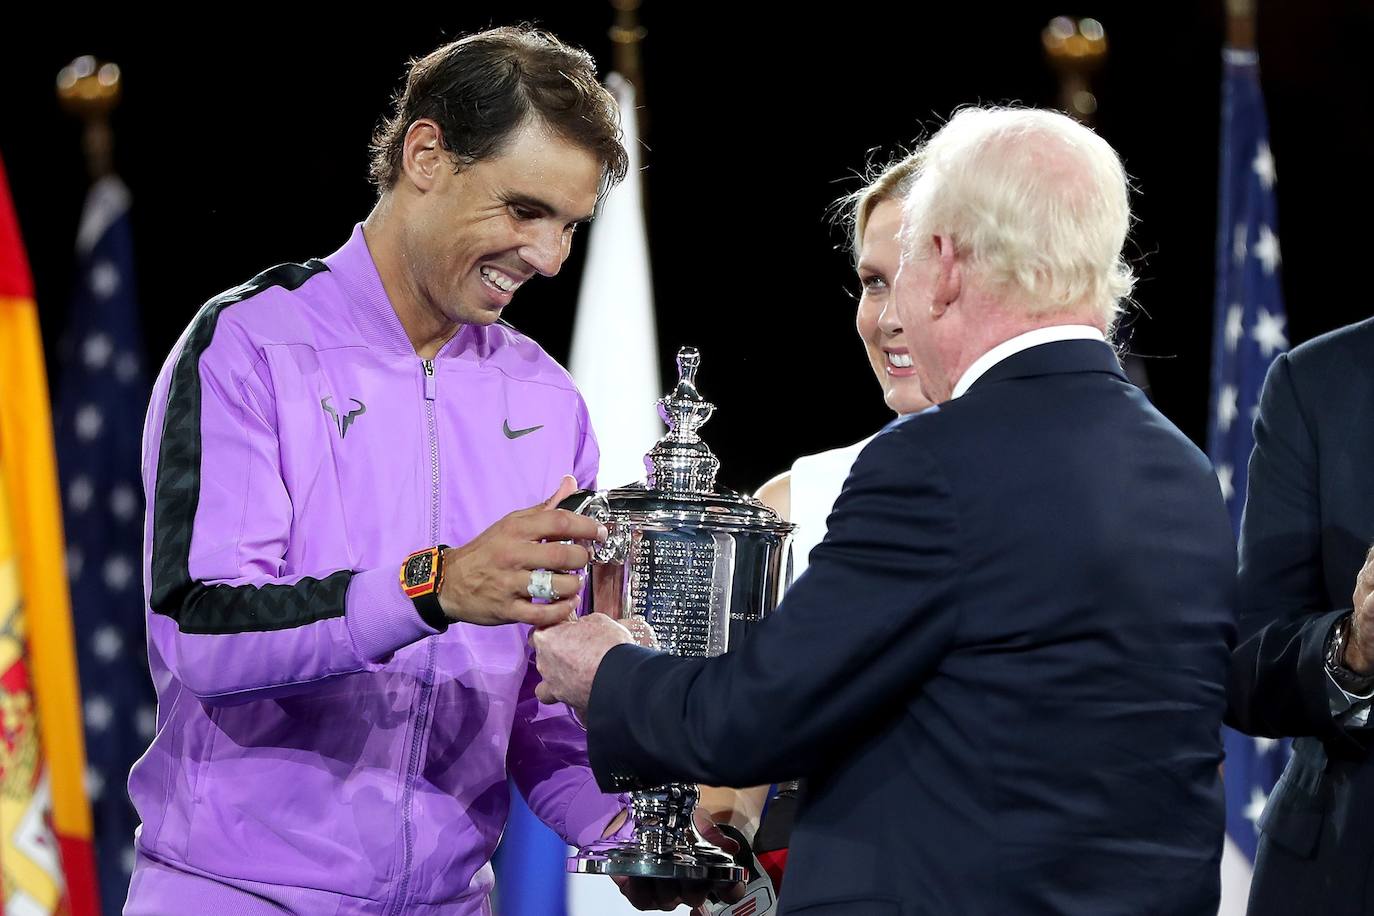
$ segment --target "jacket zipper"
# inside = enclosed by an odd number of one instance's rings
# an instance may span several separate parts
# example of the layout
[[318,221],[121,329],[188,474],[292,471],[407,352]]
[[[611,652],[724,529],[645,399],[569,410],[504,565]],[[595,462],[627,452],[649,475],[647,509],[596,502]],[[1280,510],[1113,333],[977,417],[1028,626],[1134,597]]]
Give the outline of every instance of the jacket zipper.
[[[413,829],[412,818],[414,791],[420,763],[421,750],[426,732],[430,698],[434,677],[436,645],[431,638],[427,643],[425,668],[421,679],[420,694],[402,799],[403,828],[403,855],[401,879],[389,913],[396,914],[402,912],[408,895],[413,862]],[[437,396],[437,382],[433,359],[423,359],[424,391],[431,470],[430,545],[438,545],[440,536],[440,475],[435,403]]]

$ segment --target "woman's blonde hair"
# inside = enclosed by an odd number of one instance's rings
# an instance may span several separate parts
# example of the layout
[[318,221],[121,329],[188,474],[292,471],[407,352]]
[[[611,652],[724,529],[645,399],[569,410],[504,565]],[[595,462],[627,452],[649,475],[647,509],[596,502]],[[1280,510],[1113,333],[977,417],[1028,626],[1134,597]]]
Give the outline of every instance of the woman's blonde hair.
[[867,224],[877,206],[885,201],[894,200],[900,203],[905,197],[916,177],[920,164],[920,152],[903,155],[890,161],[886,165],[869,168],[864,187],[840,199],[835,205],[851,227],[851,245],[853,258],[857,262]]

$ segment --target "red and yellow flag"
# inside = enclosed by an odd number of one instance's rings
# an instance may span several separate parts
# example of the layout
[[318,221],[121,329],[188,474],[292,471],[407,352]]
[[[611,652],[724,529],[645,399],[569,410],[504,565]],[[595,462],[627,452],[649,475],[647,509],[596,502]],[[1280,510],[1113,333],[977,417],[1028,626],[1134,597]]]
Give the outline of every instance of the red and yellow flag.
[[3,166],[0,161],[0,687],[0,889],[4,911],[97,916],[99,910],[92,847],[92,818],[84,787],[85,757],[49,399],[32,282]]

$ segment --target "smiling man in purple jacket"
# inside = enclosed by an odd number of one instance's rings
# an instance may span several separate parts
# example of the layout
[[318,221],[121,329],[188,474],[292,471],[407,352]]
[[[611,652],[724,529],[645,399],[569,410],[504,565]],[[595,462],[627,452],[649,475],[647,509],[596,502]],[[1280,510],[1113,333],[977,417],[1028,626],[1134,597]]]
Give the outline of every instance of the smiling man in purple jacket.
[[627,168],[613,100],[596,81],[591,58],[545,33],[507,27],[467,36],[414,62],[393,116],[376,133],[372,173],[381,193],[374,210],[333,256],[274,268],[206,303],[185,332],[158,376],[145,431],[144,480],[148,501],[145,553],[149,657],[159,699],[157,736],[130,776],[130,791],[142,820],[126,913],[488,914],[492,854],[506,822],[509,774],[537,814],[574,845],[624,830],[624,799],[600,793],[586,763],[585,735],[564,707],[541,708],[527,642],[530,628],[563,619],[577,606],[583,547],[558,542],[595,539],[596,523],[550,507],[575,486],[592,486],[599,458],[585,406],[567,373],[535,343],[498,320],[518,288],[537,275],[554,276],[569,253],[573,232]]

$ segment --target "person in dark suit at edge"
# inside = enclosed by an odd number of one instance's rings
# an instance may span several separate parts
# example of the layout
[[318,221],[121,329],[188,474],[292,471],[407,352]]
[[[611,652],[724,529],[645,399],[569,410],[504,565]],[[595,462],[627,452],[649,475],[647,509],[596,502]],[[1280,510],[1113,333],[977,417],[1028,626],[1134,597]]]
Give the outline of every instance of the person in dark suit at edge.
[[1368,320],[1314,339],[1275,359],[1266,377],[1256,421],[1240,541],[1239,603],[1241,640],[1233,657],[1228,722],[1249,735],[1294,738],[1292,755],[1258,822],[1260,838],[1248,911],[1255,916],[1374,913],[1374,836],[1362,814],[1374,809],[1374,766],[1369,762],[1371,698],[1374,694],[1374,486],[1374,320]]
[[924,392],[939,406],[892,422],[858,457],[809,564],[774,614],[740,646],[714,659],[677,658],[635,645],[619,623],[596,614],[535,632],[540,699],[562,699],[585,713],[593,771],[604,788],[622,790],[680,780],[749,786],[804,776],[810,788],[794,828],[783,912],[808,916],[897,916],[1006,913],[1215,914],[1224,823],[1219,774],[1227,665],[1235,635],[1235,547],[1219,484],[1205,457],[1128,382],[1106,337],[1133,280],[1121,254],[1130,220],[1124,167],[1105,140],[1068,118],[1048,111],[968,108],[959,112],[920,149],[920,171],[904,200],[901,263],[893,294]]

